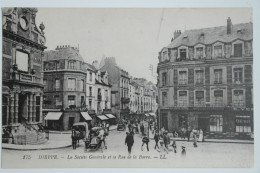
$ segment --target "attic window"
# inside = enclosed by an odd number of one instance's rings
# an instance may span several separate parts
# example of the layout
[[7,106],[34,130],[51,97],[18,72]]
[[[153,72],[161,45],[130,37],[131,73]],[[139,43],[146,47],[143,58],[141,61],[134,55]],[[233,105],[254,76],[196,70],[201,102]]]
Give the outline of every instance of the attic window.
[[203,33],[201,33],[200,37],[204,37],[205,34]]
[[188,36],[186,35],[184,36],[183,36],[182,40],[183,38],[183,40],[188,38]]
[[240,29],[238,30],[237,31],[238,34],[242,34],[242,30]]

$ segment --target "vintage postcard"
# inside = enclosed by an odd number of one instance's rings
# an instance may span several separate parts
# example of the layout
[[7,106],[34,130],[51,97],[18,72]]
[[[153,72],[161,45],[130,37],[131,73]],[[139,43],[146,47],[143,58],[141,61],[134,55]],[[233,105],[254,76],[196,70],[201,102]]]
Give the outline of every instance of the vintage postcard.
[[253,8],[78,8],[2,7],[2,149],[1,154],[2,168],[254,168],[254,121],[253,82]]

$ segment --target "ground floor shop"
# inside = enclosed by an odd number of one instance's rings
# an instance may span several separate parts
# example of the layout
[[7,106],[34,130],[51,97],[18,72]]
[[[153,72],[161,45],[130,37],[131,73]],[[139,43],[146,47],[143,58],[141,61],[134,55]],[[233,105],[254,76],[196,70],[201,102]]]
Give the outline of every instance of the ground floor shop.
[[222,108],[205,108],[201,109],[191,108],[183,108],[181,109],[160,109],[159,124],[161,129],[163,127],[171,132],[175,131],[179,131],[183,128],[188,129],[202,129],[206,137],[211,138],[242,138],[240,139],[247,138],[245,139],[251,138],[254,130],[253,122],[253,113],[252,109],[244,109]]

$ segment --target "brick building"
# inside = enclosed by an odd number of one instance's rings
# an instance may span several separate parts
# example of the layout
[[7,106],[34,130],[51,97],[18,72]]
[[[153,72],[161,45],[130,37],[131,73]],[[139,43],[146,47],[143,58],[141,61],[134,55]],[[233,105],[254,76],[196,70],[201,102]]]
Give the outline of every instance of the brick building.
[[159,52],[159,62],[157,71],[159,78],[158,82],[160,127],[164,127],[170,131],[179,130],[183,127],[198,128],[203,130],[208,137],[244,137],[249,137],[253,131],[253,80],[252,76],[253,68],[253,23],[245,23],[233,25],[229,17],[226,26],[188,30],[183,33],[176,30],[170,44]]
[[[43,52],[46,48],[45,45],[44,26],[42,23],[39,27],[35,24],[37,9],[35,8],[2,8],[2,18],[3,22],[2,25],[3,37],[2,44],[3,48],[2,57],[2,112],[3,142],[7,142],[17,144],[39,144],[45,142],[45,134],[39,131],[41,129],[42,117],[42,101],[43,91],[42,60]],[[8,139],[5,137],[11,137]]]

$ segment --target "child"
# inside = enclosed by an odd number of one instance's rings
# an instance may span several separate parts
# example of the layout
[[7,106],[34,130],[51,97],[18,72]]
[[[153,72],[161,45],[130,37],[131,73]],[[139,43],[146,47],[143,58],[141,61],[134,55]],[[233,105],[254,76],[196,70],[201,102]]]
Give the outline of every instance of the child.
[[182,156],[186,156],[186,151],[185,146],[182,146],[182,150],[181,154]]

